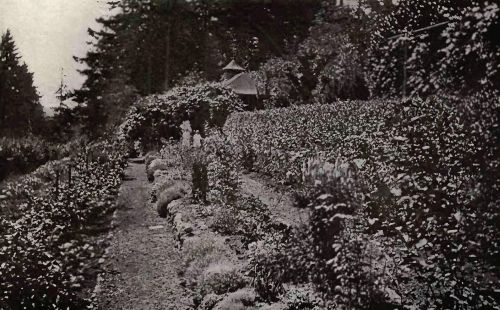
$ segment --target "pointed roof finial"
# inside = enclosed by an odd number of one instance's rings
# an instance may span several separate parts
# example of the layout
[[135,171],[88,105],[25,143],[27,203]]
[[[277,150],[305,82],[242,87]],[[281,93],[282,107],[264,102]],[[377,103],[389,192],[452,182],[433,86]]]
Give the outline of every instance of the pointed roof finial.
[[222,70],[227,71],[240,71],[242,72],[246,70],[240,66],[236,63],[234,59],[229,63],[229,64],[225,66]]

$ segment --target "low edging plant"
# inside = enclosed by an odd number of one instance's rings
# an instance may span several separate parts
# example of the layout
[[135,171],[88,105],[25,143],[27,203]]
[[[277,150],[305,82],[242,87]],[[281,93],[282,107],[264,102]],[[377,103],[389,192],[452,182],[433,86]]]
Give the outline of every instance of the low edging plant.
[[13,309],[84,309],[92,304],[86,286],[93,282],[88,273],[101,251],[95,239],[95,229],[102,230],[103,221],[115,205],[114,198],[118,191],[125,165],[124,150],[118,143],[103,142],[82,150],[67,162],[45,168],[45,178],[50,180],[48,184],[36,184],[44,181],[40,176],[40,171],[34,179],[26,178],[24,187],[10,186],[7,190],[8,196],[0,202],[0,209],[16,209],[8,204],[16,204],[18,210],[7,216],[0,212],[0,236],[0,278],[0,308]]

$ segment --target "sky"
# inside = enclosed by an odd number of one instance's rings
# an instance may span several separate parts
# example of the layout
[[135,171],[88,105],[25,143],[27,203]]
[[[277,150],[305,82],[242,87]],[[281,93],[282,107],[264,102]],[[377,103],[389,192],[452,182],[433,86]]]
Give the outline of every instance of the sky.
[[42,96],[41,102],[47,113],[51,114],[51,108],[58,105],[55,93],[61,82],[61,68],[64,68],[64,80],[70,89],[79,87],[83,82],[83,77],[76,71],[80,66],[73,60],[73,56],[84,56],[88,48],[86,42],[90,39],[87,33],[87,28],[97,26],[94,19],[107,13],[106,0],[0,0],[0,31],[3,35],[7,29],[10,29],[22,59],[34,74],[35,85]]

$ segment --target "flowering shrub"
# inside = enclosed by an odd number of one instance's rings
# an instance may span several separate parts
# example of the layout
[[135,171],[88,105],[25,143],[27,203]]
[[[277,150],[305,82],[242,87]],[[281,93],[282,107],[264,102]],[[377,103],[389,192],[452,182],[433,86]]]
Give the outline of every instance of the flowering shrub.
[[[82,150],[70,159],[45,165],[29,176],[23,177],[18,183],[6,185],[0,203],[0,274],[0,308],[13,309],[83,309],[90,305],[90,300],[85,298],[83,294],[89,283],[89,269],[94,267],[88,262],[99,254],[99,246],[92,237],[93,230],[103,225],[102,221],[114,205],[114,199],[120,184],[125,163],[123,159],[124,150],[118,144],[102,142]],[[12,210],[7,213],[3,210]]]
[[217,83],[205,83],[192,86],[182,86],[174,88],[165,94],[145,97],[132,106],[125,120],[119,128],[119,135],[121,139],[131,144],[140,140],[143,149],[160,146],[162,139],[174,138],[180,139],[180,126],[184,121],[189,120],[193,130],[197,130],[203,134],[206,126],[211,127],[221,127],[224,123],[230,112],[243,110],[243,103],[236,94]]
[[[279,294],[282,283],[299,280],[280,277],[296,265],[317,268],[310,279],[320,291],[335,293],[332,302],[337,306],[348,304],[362,306],[373,300],[397,302],[407,306],[453,308],[462,305],[473,306],[479,304],[494,307],[493,291],[498,290],[497,282],[500,272],[493,258],[499,254],[498,227],[500,222],[498,173],[500,168],[499,153],[500,137],[498,100],[486,94],[467,98],[456,98],[449,96],[407,100],[401,103],[387,102],[341,102],[326,106],[306,106],[231,115],[224,128],[237,154],[254,153],[253,169],[281,180],[293,179],[302,192],[300,205],[311,209],[310,227],[301,246],[312,250],[296,250],[307,254],[302,265],[288,256],[290,245],[280,244],[283,240],[266,245],[254,255],[255,278],[265,296]],[[366,262],[371,253],[394,252],[398,260],[376,259]],[[379,265],[392,265],[392,274],[388,278],[380,270]],[[354,180],[337,182],[338,177]],[[386,291],[379,290],[381,283],[385,283]],[[374,248],[370,244],[381,244]]]

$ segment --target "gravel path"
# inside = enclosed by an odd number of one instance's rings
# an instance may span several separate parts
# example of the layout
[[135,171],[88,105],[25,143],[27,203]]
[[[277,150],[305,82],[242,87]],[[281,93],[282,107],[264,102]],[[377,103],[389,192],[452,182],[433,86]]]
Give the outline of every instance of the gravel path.
[[118,201],[118,208],[114,216],[114,223],[115,229],[110,232],[110,243],[104,263],[104,272],[100,278],[96,290],[100,309],[106,310],[121,309],[133,310],[140,309],[185,309],[189,304],[186,292],[180,284],[177,272],[179,253],[176,247],[171,227],[166,221],[157,216],[155,209],[149,201],[149,190],[150,184],[147,180],[144,164],[130,162],[126,174],[125,180],[120,190]]

